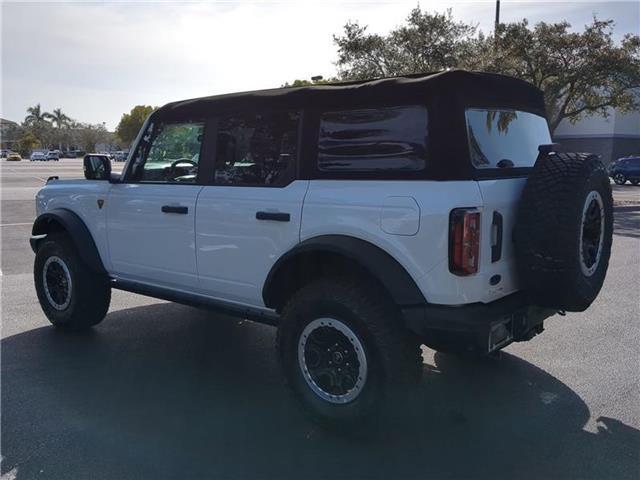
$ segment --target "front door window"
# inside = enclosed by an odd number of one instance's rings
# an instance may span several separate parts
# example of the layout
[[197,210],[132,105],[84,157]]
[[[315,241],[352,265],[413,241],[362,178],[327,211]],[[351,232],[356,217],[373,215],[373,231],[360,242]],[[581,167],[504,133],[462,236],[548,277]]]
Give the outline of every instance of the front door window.
[[177,123],[150,125],[136,152],[132,169],[133,180],[138,182],[167,183],[196,183],[204,128],[204,124],[200,122],[187,122],[183,123]]

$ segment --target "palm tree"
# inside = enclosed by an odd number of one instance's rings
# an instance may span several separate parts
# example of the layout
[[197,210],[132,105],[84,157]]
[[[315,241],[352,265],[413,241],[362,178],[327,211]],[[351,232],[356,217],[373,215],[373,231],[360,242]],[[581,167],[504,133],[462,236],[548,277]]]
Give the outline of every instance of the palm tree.
[[40,104],[38,104],[32,107],[27,107],[27,114],[29,114],[25,117],[24,124],[37,124],[41,122],[46,120],[48,115],[46,112],[42,112]]
[[68,126],[71,119],[65,114],[64,114],[60,108],[56,108],[50,113],[45,112],[42,115],[44,118],[49,120],[59,129]]
[[[62,145],[63,141],[69,137],[67,130],[72,124],[72,119],[62,112],[61,108],[56,108],[50,113],[47,112],[43,113],[43,118],[44,117],[48,120],[56,127],[55,136],[59,150],[62,150]],[[62,130],[65,129],[65,132]]]
[[27,115],[23,123],[23,126],[33,133],[40,142],[43,147],[48,146],[51,129],[51,125],[47,120],[47,113],[42,111],[40,104],[38,103],[37,105],[27,108]]

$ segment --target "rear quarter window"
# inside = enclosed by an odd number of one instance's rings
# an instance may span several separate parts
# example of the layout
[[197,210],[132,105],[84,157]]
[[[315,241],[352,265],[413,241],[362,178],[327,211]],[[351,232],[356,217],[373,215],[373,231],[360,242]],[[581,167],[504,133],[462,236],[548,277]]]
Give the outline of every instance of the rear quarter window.
[[532,167],[537,159],[539,145],[552,143],[547,122],[544,117],[528,112],[505,109],[467,109],[465,113],[470,156],[473,166],[478,169]]
[[318,170],[330,172],[416,171],[424,169],[427,163],[427,110],[425,106],[411,105],[325,112],[321,114],[318,149]]

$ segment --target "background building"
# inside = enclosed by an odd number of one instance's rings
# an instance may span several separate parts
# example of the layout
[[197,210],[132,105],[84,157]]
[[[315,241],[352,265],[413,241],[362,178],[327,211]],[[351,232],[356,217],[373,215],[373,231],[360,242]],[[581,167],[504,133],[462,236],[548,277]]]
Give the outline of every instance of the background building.
[[581,151],[599,154],[604,162],[608,163],[621,157],[632,155],[640,155],[640,112],[622,114],[612,109],[609,117],[605,118],[599,116],[587,117],[574,125],[564,120],[555,131],[554,140],[562,145],[562,151]]

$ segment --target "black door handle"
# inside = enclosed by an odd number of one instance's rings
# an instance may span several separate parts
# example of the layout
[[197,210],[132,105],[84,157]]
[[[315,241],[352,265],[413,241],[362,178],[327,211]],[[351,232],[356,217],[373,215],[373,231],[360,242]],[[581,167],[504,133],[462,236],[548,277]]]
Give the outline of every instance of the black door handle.
[[273,212],[258,211],[256,214],[256,220],[268,220],[284,222],[290,222],[290,214],[281,212]]
[[188,207],[184,206],[179,206],[165,205],[161,207],[161,212],[165,213],[188,214]]

